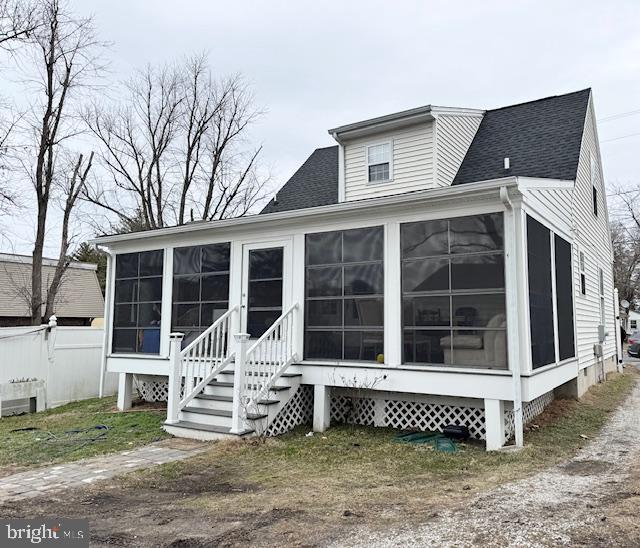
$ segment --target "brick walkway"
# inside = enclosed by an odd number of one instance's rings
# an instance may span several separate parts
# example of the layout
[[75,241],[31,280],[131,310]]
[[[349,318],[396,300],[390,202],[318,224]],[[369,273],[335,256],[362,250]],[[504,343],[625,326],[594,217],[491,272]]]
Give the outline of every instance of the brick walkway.
[[108,479],[126,472],[184,459],[203,451],[209,446],[205,443],[177,438],[173,438],[154,443],[128,451],[35,469],[0,478],[0,503],[8,502],[36,497],[44,493],[58,492],[70,488],[86,485],[98,481]]

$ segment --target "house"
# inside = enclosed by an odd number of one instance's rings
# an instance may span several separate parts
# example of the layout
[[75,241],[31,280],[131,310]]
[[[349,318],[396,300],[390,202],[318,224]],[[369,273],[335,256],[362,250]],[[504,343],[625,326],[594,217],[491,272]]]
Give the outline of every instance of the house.
[[98,238],[95,242],[109,251],[106,321],[106,370],[119,373],[119,408],[130,406],[133,374],[157,391],[168,391],[167,430],[175,435],[205,439],[256,433],[277,434],[313,417],[314,431],[324,431],[331,419],[428,431],[452,424],[464,425],[490,449],[497,449],[512,437],[521,445],[523,426],[559,393],[578,397],[616,366],[612,258],[606,199],[591,89],[491,110],[425,106],[329,129],[338,145],[315,150],[259,215]]
[[640,312],[633,310],[629,310],[627,318],[627,326],[626,333],[630,334],[635,331],[640,330]]
[[[90,326],[93,319],[102,317],[104,312],[104,300],[96,274],[97,265],[72,261],[63,276],[55,302],[54,312],[58,320],[58,324],[64,326]],[[26,326],[31,324],[30,298],[31,292],[31,256],[1,253],[0,258],[0,327]],[[47,288],[54,274],[57,260],[44,258],[43,262],[42,275],[42,302],[46,302]]]

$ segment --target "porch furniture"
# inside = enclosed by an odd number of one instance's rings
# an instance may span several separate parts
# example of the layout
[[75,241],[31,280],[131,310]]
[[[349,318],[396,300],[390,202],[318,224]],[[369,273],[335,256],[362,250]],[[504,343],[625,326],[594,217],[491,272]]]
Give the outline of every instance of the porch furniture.
[[[506,366],[506,314],[496,314],[486,325],[487,330],[479,331],[477,335],[455,334],[452,341],[451,336],[442,338],[441,343],[445,356],[445,363],[455,365],[475,365],[501,367]],[[453,356],[450,354],[453,346]]]

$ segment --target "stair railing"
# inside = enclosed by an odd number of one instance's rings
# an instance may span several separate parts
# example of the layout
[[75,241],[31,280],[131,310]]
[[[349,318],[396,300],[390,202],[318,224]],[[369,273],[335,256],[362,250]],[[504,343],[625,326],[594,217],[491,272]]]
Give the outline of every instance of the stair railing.
[[258,407],[260,400],[267,398],[270,389],[289,365],[297,360],[295,338],[297,327],[297,320],[298,305],[296,302],[286,310],[267,330],[254,344],[247,348],[248,344],[249,334],[241,333],[235,335],[237,348],[235,363],[232,426],[231,433],[241,433],[244,429],[247,412]]
[[180,350],[183,337],[183,333],[171,333],[169,388],[167,414],[167,423],[177,423],[179,412],[217,375],[234,359],[234,353],[230,351],[230,328],[233,315],[238,311],[238,305],[227,311],[202,333],[184,348]]

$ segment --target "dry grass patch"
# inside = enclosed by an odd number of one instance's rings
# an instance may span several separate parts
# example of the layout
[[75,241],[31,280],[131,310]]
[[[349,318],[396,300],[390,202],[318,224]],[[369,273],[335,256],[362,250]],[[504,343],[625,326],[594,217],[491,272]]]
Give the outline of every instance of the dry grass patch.
[[420,446],[398,443],[394,438],[396,432],[389,429],[337,426],[322,434],[306,437],[308,429],[302,428],[275,439],[217,443],[207,452],[192,459],[128,477],[127,486],[193,495],[184,503],[229,519],[261,514],[267,511],[304,511],[287,519],[303,522],[311,517],[321,521],[358,517],[378,522],[397,518],[424,517],[475,492],[530,474],[571,456],[592,437],[597,434],[609,415],[628,396],[637,376],[632,372],[612,376],[609,382],[593,388],[581,402],[557,400],[534,422],[540,426],[525,433],[526,448],[518,453],[486,452],[480,443],[461,444],[456,454],[445,454]]

